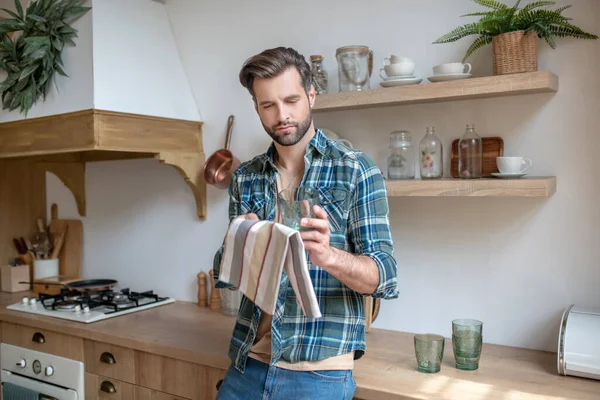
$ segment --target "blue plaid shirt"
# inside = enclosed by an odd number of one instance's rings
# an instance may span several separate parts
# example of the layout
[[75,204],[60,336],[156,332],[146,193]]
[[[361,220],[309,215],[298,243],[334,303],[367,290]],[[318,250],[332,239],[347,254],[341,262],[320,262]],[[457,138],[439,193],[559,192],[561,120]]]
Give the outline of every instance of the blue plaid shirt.
[[[350,149],[339,143],[326,138],[320,129],[306,148],[305,170],[301,186],[312,186],[318,188],[320,205],[327,213],[331,232],[330,245],[354,254],[368,256],[374,260],[379,272],[379,283],[372,297],[390,299],[398,297],[397,278],[397,265],[393,255],[393,246],[389,224],[387,194],[384,179],[379,169],[369,157],[358,151]],[[356,360],[362,356],[366,348],[364,301],[365,294],[358,293],[346,286],[323,269],[308,261],[309,271],[322,315],[319,319],[305,318],[284,269],[272,322],[272,339],[271,366],[282,359],[288,362],[316,361],[354,351]],[[277,198],[277,170],[274,164],[275,146],[271,145],[267,152],[239,166],[234,173],[229,189],[229,221],[240,215],[254,212],[262,220],[274,220],[276,216]],[[228,354],[236,368],[243,373],[249,351],[254,343],[262,311],[243,295]],[[215,255],[213,268],[216,287],[224,289],[233,287],[218,280],[223,246]]]

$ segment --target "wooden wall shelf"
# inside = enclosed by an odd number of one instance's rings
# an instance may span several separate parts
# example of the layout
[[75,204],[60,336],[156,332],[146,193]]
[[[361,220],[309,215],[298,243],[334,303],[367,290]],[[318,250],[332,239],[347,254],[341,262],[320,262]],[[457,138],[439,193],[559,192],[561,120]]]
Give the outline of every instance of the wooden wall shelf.
[[202,122],[181,120],[92,109],[75,112],[4,123],[0,123],[0,159],[25,159],[38,161],[44,169],[57,175],[74,194],[80,216],[86,215],[85,189],[85,163],[89,162],[144,158],[153,158],[162,163],[173,166],[182,176],[191,189],[196,202],[197,213],[200,219],[206,219],[206,184],[203,177],[203,168],[205,157],[202,145]]
[[453,100],[465,100],[527,94],[555,92],[558,90],[558,76],[548,71],[537,71],[537,72],[485,77],[434,83],[424,83],[392,88],[381,88],[357,92],[346,92],[318,95],[313,111],[317,113],[364,108],[439,102]]
[[556,192],[556,177],[533,177],[510,180],[506,179],[486,178],[473,180],[455,179],[451,178],[439,180],[387,180],[386,185],[389,197],[419,197],[452,196],[493,197],[548,197]]

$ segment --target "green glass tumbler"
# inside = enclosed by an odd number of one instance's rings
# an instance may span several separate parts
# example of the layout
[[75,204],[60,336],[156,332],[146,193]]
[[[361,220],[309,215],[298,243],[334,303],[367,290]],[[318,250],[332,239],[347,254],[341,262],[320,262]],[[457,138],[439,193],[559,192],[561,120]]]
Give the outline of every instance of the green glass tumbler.
[[444,353],[445,339],[442,335],[428,334],[418,334],[414,336],[414,344],[417,363],[417,371],[424,373],[436,373],[440,371]]
[[457,369],[470,371],[477,370],[479,366],[480,357],[482,349],[482,328],[483,324],[481,321],[470,319],[457,319],[452,322],[452,330],[453,332],[452,339],[454,355]]
[[287,226],[293,229],[301,231],[312,229],[300,227],[300,222],[302,218],[316,218],[313,211],[313,207],[319,204],[319,193],[316,188],[308,187],[293,187],[282,190],[278,194],[278,200],[279,208],[283,225]]

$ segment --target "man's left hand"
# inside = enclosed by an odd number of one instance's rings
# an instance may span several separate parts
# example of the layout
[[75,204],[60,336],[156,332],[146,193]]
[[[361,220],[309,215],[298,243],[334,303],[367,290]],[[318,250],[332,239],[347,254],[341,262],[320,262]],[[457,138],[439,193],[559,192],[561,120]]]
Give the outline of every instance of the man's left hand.
[[330,245],[330,230],[326,212],[320,207],[316,205],[313,208],[313,212],[316,218],[304,218],[300,221],[303,228],[312,228],[312,230],[300,232],[304,243],[305,248],[309,254],[312,264],[324,268],[332,264],[335,256],[335,250]]

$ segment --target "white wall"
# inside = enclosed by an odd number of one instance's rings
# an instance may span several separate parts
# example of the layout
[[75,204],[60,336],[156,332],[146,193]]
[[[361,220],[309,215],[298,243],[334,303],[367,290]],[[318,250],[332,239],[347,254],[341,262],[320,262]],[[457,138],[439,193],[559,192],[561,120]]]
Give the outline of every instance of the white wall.
[[[65,46],[62,55],[65,71],[68,77],[64,77],[56,73],[55,78],[56,85],[51,82],[45,101],[41,97],[26,116],[32,118],[49,115],[58,114],[93,108],[93,81],[92,48],[92,22],[94,10],[91,10],[72,25],[78,32],[78,38],[74,39],[76,46]],[[18,109],[11,112],[2,109],[0,104],[0,123],[16,120],[24,119],[24,114],[20,113]],[[5,0],[0,4],[2,8],[14,9],[14,1]],[[6,73],[0,70],[0,82],[5,80]],[[91,6],[91,0],[87,0],[84,5]],[[22,0],[23,5],[29,3]]]
[[[600,86],[596,73],[600,52],[600,42],[561,40],[556,51],[540,45],[540,69],[550,69],[561,77],[559,93],[517,97],[344,112],[315,116],[317,126],[330,127],[373,156],[384,170],[389,131],[408,128],[418,143],[427,125],[435,125],[448,153],[451,141],[463,134],[465,124],[474,123],[481,136],[501,135],[504,139],[506,155],[526,155],[534,160],[533,175],[557,175],[559,191],[550,199],[450,198],[392,198],[390,202],[392,227],[399,268],[401,298],[384,302],[374,327],[417,332],[427,331],[450,335],[451,319],[464,317],[483,319],[486,342],[554,350],[561,311],[571,303],[600,307],[600,261],[597,162]],[[374,0],[365,8],[364,3],[339,0],[292,2],[175,0],[166,4],[185,68],[204,120],[204,144],[207,155],[223,145],[227,115],[236,114],[232,150],[244,161],[265,150],[269,142],[252,107],[250,97],[236,79],[244,59],[266,48],[281,45],[293,46],[307,57],[311,54],[324,54],[333,90],[337,88],[335,49],[342,45],[365,44],[375,49],[375,65],[392,52],[407,55],[418,61],[417,74],[426,78],[436,63],[461,59],[470,40],[444,45],[431,45],[436,38],[464,21],[457,16],[478,9],[470,0]],[[204,224],[195,219],[191,192],[173,169],[146,160],[87,164],[88,216],[85,220],[84,276],[118,278],[121,285],[144,290],[152,288],[182,300],[196,300],[195,273],[208,270],[226,229],[227,193],[209,188],[209,218]],[[596,0],[577,0],[567,13],[584,29],[597,30],[600,8]],[[73,198],[58,180],[49,175],[48,202],[58,201],[64,216],[76,216]],[[489,47],[472,60],[476,76],[492,74]],[[379,78],[374,75],[371,87],[378,87]]]
[[199,121],[201,118],[183,69],[171,29],[165,7],[162,3],[148,0],[95,0],[94,5],[94,100],[96,108],[101,109]]

